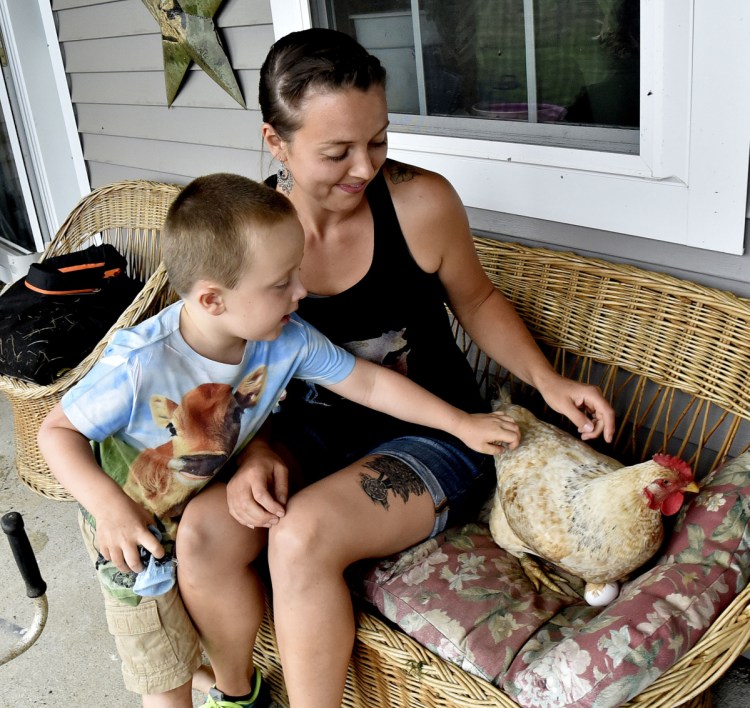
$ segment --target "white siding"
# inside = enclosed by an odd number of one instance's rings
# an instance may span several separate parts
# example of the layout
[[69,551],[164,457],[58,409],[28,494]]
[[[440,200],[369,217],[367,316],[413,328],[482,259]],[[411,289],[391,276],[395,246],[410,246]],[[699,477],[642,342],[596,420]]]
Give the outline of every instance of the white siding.
[[[91,72],[70,74],[70,78],[73,102],[77,105],[88,103],[100,103],[114,105],[132,105],[136,106],[151,105],[162,106],[166,109],[164,74],[160,71],[132,71],[123,72]],[[181,107],[240,109],[239,105],[209,77],[203,72],[191,70],[188,75],[170,110]],[[236,76],[249,110],[258,110],[257,95],[259,70],[235,70]]]
[[[134,3],[129,0],[58,0],[52,4],[55,10],[68,10],[59,14],[58,33],[61,42],[69,41],[154,33],[155,23],[151,14],[141,1]],[[217,25],[228,27],[238,27],[248,25],[271,24],[271,14],[266,2],[249,1],[239,2],[225,2],[217,14]],[[136,11],[134,4],[139,6]]]
[[[167,108],[160,32],[157,24],[141,0],[52,0],[85,159],[93,188],[120,179],[145,178],[184,183],[201,174],[217,171],[233,171],[257,179],[267,175],[271,157],[261,152],[260,125],[257,94],[259,68],[274,37],[268,1],[226,0],[214,19],[247,105],[246,111],[197,66],[192,65],[172,106]],[[266,169],[261,172],[261,158]]]
[[[260,132],[261,121],[257,103],[258,70],[274,36],[269,0],[227,0],[214,17],[248,107],[244,110],[200,69],[192,67],[171,109],[166,106],[160,36],[156,23],[140,0],[53,0],[65,64],[92,186],[127,178],[147,178],[185,183],[197,175],[214,171],[234,171],[259,180],[269,174],[270,156],[261,151]],[[497,238],[522,241],[631,263],[685,277],[750,297],[750,242],[746,229],[745,256],[734,256],[607,232],[472,208],[469,212],[472,227]]]
[[118,137],[128,137],[177,143],[234,148],[244,150],[261,151],[261,119],[259,111],[229,111],[216,108],[201,108],[185,107],[178,109],[170,109],[156,105],[118,105],[91,103],[83,103],[77,105],[78,126],[81,133]]

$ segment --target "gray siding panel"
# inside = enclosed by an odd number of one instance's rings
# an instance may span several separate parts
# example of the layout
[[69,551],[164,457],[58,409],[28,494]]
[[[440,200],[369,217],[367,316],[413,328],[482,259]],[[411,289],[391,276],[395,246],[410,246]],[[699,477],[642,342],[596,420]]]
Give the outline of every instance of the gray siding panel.
[[90,6],[112,4],[119,0],[52,0],[52,7],[53,11],[65,10],[65,9]]
[[178,184],[185,184],[191,179],[181,175],[122,166],[92,161],[87,161],[92,189],[126,179],[139,179]]
[[141,0],[125,0],[117,2],[109,2],[104,4],[80,7],[58,12],[58,37],[61,42],[99,38],[104,38],[153,33],[158,31],[157,23]]
[[[87,161],[90,173],[91,186],[94,188],[126,179],[142,179],[179,184],[186,184],[194,177],[166,172],[124,166],[93,161]],[[260,180],[271,174],[267,155],[262,158],[262,173],[248,176]]]
[[84,159],[139,169],[143,169],[190,177],[216,172],[231,172],[257,178],[260,173],[260,153],[252,151],[211,146],[191,145],[187,148],[181,143],[156,140],[147,140],[100,135],[86,134],[83,138]]
[[135,106],[103,104],[77,104],[78,128],[83,133],[168,141],[177,143],[224,147],[256,151],[261,150],[261,119],[259,111],[251,111],[190,108],[167,108],[163,106]]
[[[161,35],[156,32],[151,34],[83,40],[64,43],[65,53],[65,65],[67,73],[110,71],[163,71],[163,61]],[[221,31],[234,69],[259,69],[274,38],[272,25],[263,25],[250,27],[228,28]],[[192,65],[194,71],[201,71],[197,66]]]
[[[58,35],[61,42],[70,41],[155,33],[159,31],[156,21],[141,0],[120,0],[115,2],[87,5],[59,12],[58,17]],[[272,22],[270,7],[265,2],[246,1],[225,4],[227,8],[221,7],[214,19],[215,25],[220,28],[268,24]]]
[[155,33],[129,37],[117,37],[69,42],[64,44],[64,53],[66,72],[74,74],[81,72],[120,71],[163,71],[163,61],[160,35]]
[[[166,108],[166,94],[163,71],[145,72],[140,71],[122,72],[83,73],[71,75],[71,92],[74,104],[85,103],[104,103],[139,106],[162,106]],[[239,104],[207,75],[203,71],[189,72],[171,108],[190,107],[213,109],[220,108],[242,110]],[[234,71],[248,109],[259,110],[257,97],[259,74],[257,70]]]
[[[88,161],[92,189],[115,182],[128,179],[140,179],[179,184],[187,184],[194,176],[189,176],[112,164]],[[270,174],[268,158],[263,157],[264,172],[253,177],[260,180],[266,177]]]

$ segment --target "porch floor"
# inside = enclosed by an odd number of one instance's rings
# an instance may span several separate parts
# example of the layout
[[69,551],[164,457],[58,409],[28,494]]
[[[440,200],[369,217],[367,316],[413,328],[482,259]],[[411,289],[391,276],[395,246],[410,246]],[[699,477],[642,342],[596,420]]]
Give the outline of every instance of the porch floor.
[[[42,575],[48,586],[49,618],[45,629],[36,644],[21,656],[0,668],[3,689],[0,695],[0,706],[41,706],[85,705],[135,707],[140,705],[139,698],[123,689],[118,658],[104,621],[103,605],[94,573],[79,537],[75,504],[48,500],[30,491],[19,480],[13,467],[14,449],[12,417],[7,399],[0,397],[0,515],[13,510],[21,513],[32,545],[36,552]],[[33,615],[33,604],[27,599],[5,538],[0,541],[0,656],[10,647],[6,622],[27,627]],[[714,705],[718,708],[747,708],[750,704],[750,659],[742,656],[714,688]],[[202,705],[204,697],[194,691],[194,706]]]

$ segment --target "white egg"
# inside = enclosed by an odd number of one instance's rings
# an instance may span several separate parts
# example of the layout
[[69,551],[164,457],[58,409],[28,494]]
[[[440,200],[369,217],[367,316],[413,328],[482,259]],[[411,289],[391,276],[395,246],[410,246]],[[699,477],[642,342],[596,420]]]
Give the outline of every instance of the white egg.
[[591,587],[587,586],[584,594],[584,598],[589,605],[594,606],[605,606],[612,602],[619,595],[619,585],[616,583],[608,583],[602,587],[600,586]]

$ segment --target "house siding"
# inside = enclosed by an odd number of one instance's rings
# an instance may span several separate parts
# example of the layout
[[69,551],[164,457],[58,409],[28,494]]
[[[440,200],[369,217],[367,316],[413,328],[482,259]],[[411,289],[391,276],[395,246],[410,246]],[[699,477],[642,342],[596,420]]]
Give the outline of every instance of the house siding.
[[269,172],[270,156],[262,151],[257,89],[260,66],[273,40],[270,5],[265,1],[227,0],[214,18],[246,103],[246,110],[200,69],[192,64],[172,106],[167,108],[160,32],[157,24],[141,0],[53,0],[52,4],[85,159],[92,188],[121,179],[143,178],[184,184],[202,173],[221,171],[236,172],[258,180],[265,160],[265,174]]
[[[262,150],[257,92],[259,68],[274,37],[269,0],[226,0],[214,19],[230,58],[248,109],[244,110],[200,69],[192,66],[171,108],[166,107],[160,34],[156,23],[141,0],[52,0],[84,154],[92,187],[123,179],[140,178],[185,183],[197,175],[217,171],[236,172],[258,180],[270,174],[270,156]],[[750,228],[746,227],[744,256],[735,256],[625,235],[483,210],[468,209],[471,226],[478,233],[505,240],[514,240],[624,262],[690,279],[750,298]]]

